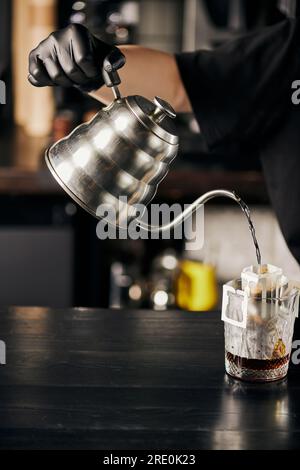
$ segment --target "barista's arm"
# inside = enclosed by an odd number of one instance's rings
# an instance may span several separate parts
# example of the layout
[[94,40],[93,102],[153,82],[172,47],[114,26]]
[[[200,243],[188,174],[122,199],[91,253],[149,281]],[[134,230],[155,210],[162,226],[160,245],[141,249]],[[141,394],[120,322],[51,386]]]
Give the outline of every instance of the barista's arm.
[[[134,95],[142,95],[152,100],[155,96],[160,96],[171,104],[177,112],[191,112],[191,105],[182,81],[174,55],[159,51],[138,46],[126,45],[119,48],[126,58],[126,63],[124,67],[118,70],[121,80],[120,90],[123,96]],[[112,100],[112,94],[111,90],[104,86],[90,93],[91,96],[106,104]]]
[[139,94],[151,98],[157,95],[169,101],[178,113],[190,111],[192,107],[206,141],[209,146],[251,138],[257,140],[277,114],[282,114],[283,105],[290,102],[290,92],[292,81],[299,78],[300,60],[299,56],[300,34],[300,19],[286,21],[235,40],[213,51],[199,51],[173,55],[136,46],[125,46],[121,49],[126,57],[127,63],[123,68],[119,68],[125,61],[117,48],[107,44],[94,36],[83,25],[72,25],[53,33],[43,41],[29,54],[29,81],[35,86],[75,86],[101,100],[108,103],[111,99],[111,92],[103,87],[102,67],[104,59],[109,56],[112,67],[119,70],[122,81],[121,90],[124,95]]
[[[173,55],[137,46],[125,46],[120,48],[127,60],[125,66],[119,70],[122,81],[121,90],[124,95],[140,94],[152,99],[155,95],[159,95],[171,103],[177,112],[189,112],[193,110],[206,142],[209,147],[249,140],[257,142],[272,130],[274,123],[280,120],[291,100],[291,87],[293,80],[299,78],[300,60],[299,52],[300,42],[300,19],[295,20],[287,20],[236,39],[212,51],[199,51]],[[106,103],[111,100],[111,91],[103,86],[92,95]]]

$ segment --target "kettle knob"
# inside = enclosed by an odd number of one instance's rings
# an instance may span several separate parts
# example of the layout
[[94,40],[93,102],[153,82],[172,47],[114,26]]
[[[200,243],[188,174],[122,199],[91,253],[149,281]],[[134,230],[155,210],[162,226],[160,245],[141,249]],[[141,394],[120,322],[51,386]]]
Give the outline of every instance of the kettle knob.
[[167,102],[161,98],[160,98],[156,96],[153,101],[157,108],[155,111],[158,112],[162,113],[168,116],[173,119],[176,117],[176,114],[172,106]]
[[150,115],[153,120],[158,124],[167,116],[173,119],[176,118],[176,114],[174,110],[171,105],[161,98],[157,97],[156,95],[152,103],[154,103],[156,107],[154,111]]
[[164,100],[156,96],[153,101],[156,107],[155,109],[151,114],[152,119],[157,123],[159,123],[167,116],[173,119],[177,116],[174,110],[170,104]]

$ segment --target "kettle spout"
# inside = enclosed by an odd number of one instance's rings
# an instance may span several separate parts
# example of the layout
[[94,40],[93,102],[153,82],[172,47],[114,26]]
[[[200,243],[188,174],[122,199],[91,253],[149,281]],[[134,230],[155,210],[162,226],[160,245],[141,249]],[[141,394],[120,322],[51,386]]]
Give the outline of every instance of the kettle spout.
[[192,215],[200,206],[212,199],[218,197],[227,197],[232,199],[240,205],[242,200],[234,191],[232,191],[221,189],[209,191],[198,198],[186,209],[169,223],[159,226],[155,226],[147,224],[140,220],[137,220],[137,223],[140,228],[146,231],[153,233],[162,233],[171,229],[172,229]]

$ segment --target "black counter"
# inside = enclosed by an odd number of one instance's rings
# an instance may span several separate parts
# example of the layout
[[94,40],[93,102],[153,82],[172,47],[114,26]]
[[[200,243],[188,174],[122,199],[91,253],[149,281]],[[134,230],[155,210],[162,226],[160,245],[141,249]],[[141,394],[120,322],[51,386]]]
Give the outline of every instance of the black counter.
[[[0,311],[0,338],[7,344],[7,364],[0,366],[0,448],[47,449],[290,449],[300,447],[300,365],[291,365],[288,380],[266,384],[247,384],[230,378],[224,373],[223,328],[219,313],[202,313],[101,310],[86,309],[56,310],[37,308],[12,308]],[[299,319],[294,339],[300,339]]]

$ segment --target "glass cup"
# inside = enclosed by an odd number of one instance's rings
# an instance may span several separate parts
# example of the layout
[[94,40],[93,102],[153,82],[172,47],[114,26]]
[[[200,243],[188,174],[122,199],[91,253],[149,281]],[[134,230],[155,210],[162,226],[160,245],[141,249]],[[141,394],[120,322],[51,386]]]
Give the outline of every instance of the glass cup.
[[265,382],[281,379],[287,375],[290,358],[295,319],[298,315],[299,303],[299,290],[286,280],[280,291],[278,296],[274,298],[274,291],[270,290],[269,294],[263,297],[256,292],[254,296],[242,289],[242,280],[234,280],[223,286],[222,320],[224,321],[225,345],[225,369],[229,375],[239,379],[258,382]]

